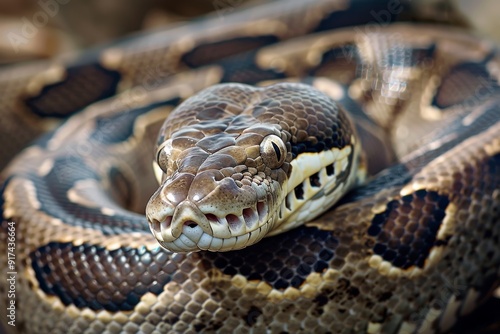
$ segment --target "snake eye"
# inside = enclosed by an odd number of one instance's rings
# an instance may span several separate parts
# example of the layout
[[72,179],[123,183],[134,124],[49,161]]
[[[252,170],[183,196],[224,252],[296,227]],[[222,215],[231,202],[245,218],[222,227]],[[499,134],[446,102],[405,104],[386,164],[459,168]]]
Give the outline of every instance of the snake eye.
[[158,147],[156,159],[156,161],[158,165],[164,173],[167,173],[168,163],[168,154],[171,150],[171,140],[167,140],[162,144]]
[[157,157],[157,162],[159,166],[164,173],[167,173],[167,165],[168,159],[166,154],[164,150],[162,149],[161,148],[158,152]]
[[267,135],[263,140],[260,145],[260,153],[264,163],[266,166],[272,169],[279,168],[283,163],[285,159],[286,155],[286,148],[284,143],[281,138],[275,135]]

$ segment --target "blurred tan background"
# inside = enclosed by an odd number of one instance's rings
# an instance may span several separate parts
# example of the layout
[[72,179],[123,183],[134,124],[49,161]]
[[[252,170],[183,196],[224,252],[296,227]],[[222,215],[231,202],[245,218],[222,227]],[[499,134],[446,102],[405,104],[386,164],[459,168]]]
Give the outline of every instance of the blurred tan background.
[[172,1],[148,0],[33,0],[0,0],[0,64],[34,58],[43,58],[105,42],[136,31],[151,29],[171,23],[184,21],[214,10],[214,4],[218,1],[227,6],[236,1],[240,2],[244,0],[224,0],[208,1],[204,0]]
[[[250,2],[266,1],[264,0],[187,0],[183,1],[159,0],[0,0],[0,65],[31,59],[51,57],[56,54],[77,50],[96,44],[114,39],[132,32],[157,28],[168,24],[185,21],[209,12],[214,12],[222,16]],[[500,9],[500,2],[496,0],[412,0],[412,4],[416,3],[423,8],[430,3],[443,2],[447,1],[458,8],[471,24],[475,28],[482,34],[500,42],[500,21],[497,17]],[[438,15],[447,15],[445,6],[440,6],[442,12]]]
[[493,39],[500,44],[500,21],[499,17],[500,11],[500,1],[496,0],[480,0],[476,1],[466,0],[455,0],[456,3],[461,11],[480,33]]

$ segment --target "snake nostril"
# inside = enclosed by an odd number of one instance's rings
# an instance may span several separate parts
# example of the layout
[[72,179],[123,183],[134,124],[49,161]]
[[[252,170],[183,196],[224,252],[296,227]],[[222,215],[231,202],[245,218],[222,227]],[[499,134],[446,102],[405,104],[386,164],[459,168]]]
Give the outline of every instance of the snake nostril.
[[152,219],[151,222],[151,226],[154,232],[157,233],[161,233],[160,222],[158,220],[154,219]]
[[172,216],[167,216],[163,222],[161,224],[161,228],[164,228],[165,229],[170,227],[172,219]]
[[192,221],[188,220],[190,221],[185,221],[184,224],[184,226],[186,226],[190,228],[195,228],[199,225],[196,222]]

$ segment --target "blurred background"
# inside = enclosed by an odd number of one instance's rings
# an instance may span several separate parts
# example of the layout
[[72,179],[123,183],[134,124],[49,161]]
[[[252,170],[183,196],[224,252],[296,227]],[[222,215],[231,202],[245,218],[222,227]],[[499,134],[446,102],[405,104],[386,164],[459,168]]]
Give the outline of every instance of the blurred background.
[[[32,58],[41,58],[50,57],[56,54],[72,51],[103,43],[134,32],[150,30],[176,23],[181,23],[211,12],[219,13],[221,17],[248,2],[256,2],[260,0],[189,0],[185,1],[135,0],[0,0],[0,64],[16,62]],[[36,23],[34,29],[29,23]]]
[[[204,14],[213,12],[221,17],[243,6],[266,0],[189,0],[183,1],[159,0],[26,0],[0,0],[0,65],[31,59],[52,57],[57,54],[79,50],[96,44],[103,43],[134,32],[154,29],[171,24],[187,21]],[[500,22],[497,18],[499,12],[500,4],[499,0],[412,0],[423,8],[429,8],[428,4],[433,2],[446,3],[450,6],[456,6],[473,28],[483,35],[500,42]],[[447,6],[441,6],[439,15],[447,16]]]

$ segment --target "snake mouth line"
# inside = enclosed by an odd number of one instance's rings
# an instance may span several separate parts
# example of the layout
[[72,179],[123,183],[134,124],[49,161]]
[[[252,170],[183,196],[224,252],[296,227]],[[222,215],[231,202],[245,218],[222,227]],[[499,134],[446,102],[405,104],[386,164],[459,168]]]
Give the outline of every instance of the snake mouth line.
[[199,226],[191,227],[183,226],[183,231],[179,237],[172,242],[159,241],[160,245],[174,252],[181,252],[205,250],[212,251],[227,251],[236,250],[244,248],[248,245],[254,244],[264,237],[267,233],[269,223],[264,225],[253,231],[245,234],[228,238],[218,238],[203,232]]
[[[204,216],[209,225],[190,220],[186,220],[182,223],[180,235],[174,238],[172,237],[173,220],[173,215],[169,215],[160,221],[153,219],[150,224],[150,228],[154,236],[162,246],[168,249],[178,251],[208,250],[215,251],[240,249],[261,239],[268,231],[270,225],[268,216],[269,210],[268,205],[265,201],[260,201],[253,207],[248,207],[243,209],[241,215],[227,214],[223,216],[212,213],[205,213]],[[208,226],[210,231],[206,228],[202,228],[203,225]]]

